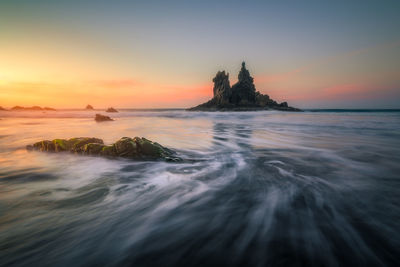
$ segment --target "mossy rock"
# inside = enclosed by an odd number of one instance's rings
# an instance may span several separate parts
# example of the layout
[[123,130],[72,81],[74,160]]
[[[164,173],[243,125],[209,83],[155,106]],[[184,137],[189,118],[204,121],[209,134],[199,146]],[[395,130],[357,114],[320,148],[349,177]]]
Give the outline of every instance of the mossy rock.
[[114,144],[117,155],[123,157],[133,157],[138,156],[138,152],[137,147],[138,147],[136,143],[132,138],[127,137],[123,137]]
[[100,155],[104,156],[108,156],[112,157],[117,156],[116,150],[114,145],[110,145],[102,147],[102,150],[100,151]]
[[164,151],[163,151],[162,147],[158,146],[154,143],[146,139],[145,139],[142,144],[141,147],[141,152],[145,155],[151,156],[154,157],[160,157],[162,156]]
[[56,151],[55,150],[55,145],[51,142],[53,141],[47,140],[42,140],[44,141],[37,142],[33,144],[32,149],[43,151],[52,152]]
[[68,140],[68,144],[71,152],[75,152],[79,153],[80,152],[84,152],[84,146],[87,144],[91,143],[95,143],[104,144],[103,139],[85,137],[81,137],[79,138],[72,138]]
[[34,143],[31,147],[32,147],[32,149],[38,150],[42,150],[43,142],[45,141],[42,141]]
[[95,155],[111,157],[121,157],[133,159],[163,159],[169,161],[180,161],[181,159],[174,156],[174,152],[157,143],[144,138],[137,137],[133,138],[127,137],[123,137],[114,144],[108,145],[104,145],[103,140],[91,137],[81,137],[77,138],[65,139],[44,140],[27,146],[27,150],[33,150],[53,152],[60,152],[67,151],[79,154],[90,155]]
[[141,155],[153,158],[161,158],[166,157],[172,154],[170,150],[169,150],[157,143],[144,138],[135,137],[134,140],[138,146],[138,150]]
[[89,144],[85,144],[83,149],[84,153],[84,154],[91,155],[99,155],[105,145],[104,144],[96,143],[87,143]]
[[55,146],[55,150],[56,152],[67,151],[69,149],[68,142],[67,140],[63,139],[55,139],[52,141]]

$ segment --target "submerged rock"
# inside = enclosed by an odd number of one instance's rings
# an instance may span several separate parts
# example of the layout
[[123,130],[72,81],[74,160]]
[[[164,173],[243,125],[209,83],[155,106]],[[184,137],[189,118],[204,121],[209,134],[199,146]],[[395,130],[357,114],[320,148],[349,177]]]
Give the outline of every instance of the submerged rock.
[[99,122],[108,121],[115,121],[108,116],[105,116],[100,114],[96,114],[95,117],[95,121]]
[[241,69],[238,75],[238,82],[231,87],[229,83],[229,74],[226,74],[225,71],[219,71],[213,80],[214,84],[213,92],[214,94],[213,98],[207,102],[191,108],[188,110],[193,111],[233,111],[256,110],[265,110],[272,109],[290,111],[300,111],[299,109],[291,107],[285,102],[280,104],[273,100],[266,94],[262,94],[255,89],[254,81],[246,67],[243,61]]
[[33,150],[49,152],[69,152],[77,154],[88,155],[112,157],[121,157],[133,159],[163,159],[169,161],[180,161],[180,158],[174,156],[175,153],[169,149],[149,140],[145,138],[136,137],[132,138],[128,137],[124,137],[113,144],[109,145],[105,145],[102,139],[90,137],[77,137],[79,138],[64,139],[44,140],[27,146],[27,150]]
[[112,107],[111,107],[107,109],[106,112],[113,113],[117,113],[118,111]]

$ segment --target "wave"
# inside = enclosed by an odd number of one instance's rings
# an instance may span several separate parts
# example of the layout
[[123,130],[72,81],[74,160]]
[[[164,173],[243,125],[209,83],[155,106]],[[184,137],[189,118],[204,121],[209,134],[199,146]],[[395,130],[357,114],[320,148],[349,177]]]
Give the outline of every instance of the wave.
[[[398,229],[400,209],[400,167],[399,114],[382,114],[374,115],[330,113],[294,113],[270,112],[213,113],[174,111],[119,112],[120,119],[110,124],[97,124],[84,118],[60,120],[37,119],[38,125],[29,124],[30,118],[8,118],[0,123],[3,132],[0,141],[0,247],[2,254],[0,265],[9,266],[47,265],[68,266],[74,265],[143,266],[398,266],[400,262],[400,235]],[[146,162],[80,156],[69,154],[50,154],[24,151],[23,145],[39,138],[60,137],[73,134],[77,136],[94,135],[112,141],[116,137],[138,135],[148,136],[176,150],[185,161],[178,163],[151,161]],[[72,112],[79,117],[83,112]]]

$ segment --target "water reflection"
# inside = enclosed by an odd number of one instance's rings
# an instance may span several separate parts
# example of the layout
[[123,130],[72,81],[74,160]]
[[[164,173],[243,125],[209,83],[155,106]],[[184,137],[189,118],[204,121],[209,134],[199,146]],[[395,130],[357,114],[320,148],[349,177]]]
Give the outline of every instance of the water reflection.
[[252,150],[252,133],[253,131],[250,124],[243,121],[244,122],[226,123],[222,122],[214,121],[213,126],[213,145],[217,147],[229,149],[233,149],[233,146],[236,146],[236,150],[241,149],[248,150]]

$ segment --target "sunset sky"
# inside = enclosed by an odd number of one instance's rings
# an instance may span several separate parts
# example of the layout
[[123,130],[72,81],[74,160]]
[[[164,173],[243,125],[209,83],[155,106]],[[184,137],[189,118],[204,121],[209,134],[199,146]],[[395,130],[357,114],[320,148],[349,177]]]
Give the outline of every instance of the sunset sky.
[[59,108],[80,108],[90,104],[96,107],[143,108],[186,108],[203,102],[212,96],[212,79],[218,70],[229,71],[232,84],[236,81],[241,62],[245,60],[258,90],[279,101],[288,101],[290,105],[302,108],[400,108],[400,1],[193,1],[97,1],[75,0],[64,1],[18,0],[0,0],[0,106],[11,107],[16,105],[29,106],[38,105]]

